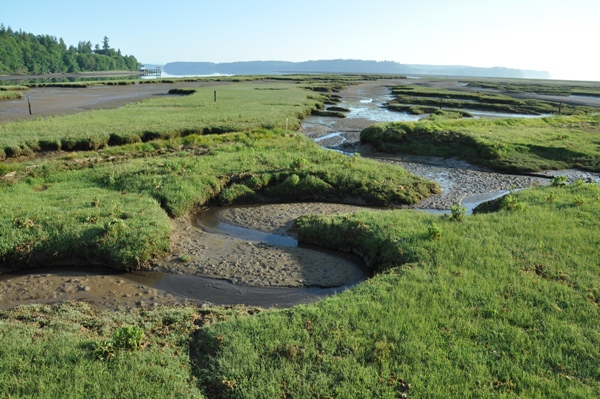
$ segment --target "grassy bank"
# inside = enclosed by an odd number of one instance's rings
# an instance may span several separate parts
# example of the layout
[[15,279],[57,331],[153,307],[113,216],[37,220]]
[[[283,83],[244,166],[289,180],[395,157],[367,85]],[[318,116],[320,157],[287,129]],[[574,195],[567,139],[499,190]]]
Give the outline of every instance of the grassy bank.
[[597,112],[597,108],[581,106],[574,107],[560,102],[553,102],[531,99],[523,100],[500,94],[458,91],[445,89],[424,87],[413,85],[403,85],[391,89],[395,99],[388,103],[388,108],[392,110],[403,111],[411,110],[415,107],[433,107],[450,110],[472,110],[489,111],[501,113],[538,115],[545,114],[578,115],[582,115],[593,112]]
[[0,91],[0,101],[5,100],[14,100],[21,99],[24,97],[22,93],[17,91],[1,90]]
[[404,392],[411,398],[485,397],[597,397],[600,393],[600,345],[598,304],[600,277],[598,273],[600,213],[600,189],[596,186],[531,189],[512,195],[521,210],[506,205],[494,213],[470,216],[461,221],[410,211],[386,213],[362,212],[351,216],[309,217],[302,219],[299,232],[302,240],[351,249],[371,258],[389,270],[354,289],[316,304],[211,326],[198,337],[199,353],[206,365],[204,381],[211,390],[211,397],[231,398],[290,397],[398,398]]
[[111,110],[101,110],[41,120],[9,122],[0,124],[0,148],[7,158],[38,151],[71,150],[95,150],[110,145],[118,145],[153,140],[159,138],[172,138],[195,134],[218,133],[249,130],[259,128],[285,128],[287,119],[289,128],[295,130],[299,128],[301,118],[310,113],[311,109],[321,106],[321,99],[317,96],[310,100],[310,92],[295,84],[248,84],[225,85],[217,89],[218,99],[214,101],[214,87],[198,87],[195,93],[188,96],[153,99]]
[[168,216],[180,216],[191,210],[214,202],[224,205],[258,202],[265,199],[272,202],[310,200],[364,202],[377,205],[413,204],[439,190],[438,186],[392,166],[382,166],[372,161],[323,150],[306,137],[291,132],[262,130],[245,133],[200,136],[194,135],[170,141],[134,144],[91,154],[74,153],[61,159],[39,160],[24,165],[10,164],[12,170],[0,186],[0,260],[13,266],[74,263],[79,264],[99,263],[120,269],[140,269],[151,258],[163,255],[169,248],[170,225]]
[[511,172],[529,172],[552,169],[577,168],[592,171],[600,171],[600,151],[597,144],[600,127],[600,116],[551,117],[534,119],[452,120],[438,120],[409,123],[387,123],[375,125],[363,131],[361,135],[361,141],[372,145],[382,151],[441,156],[445,157],[456,156],[475,164],[485,166],[495,170]]
[[530,92],[545,95],[569,96],[572,95],[600,97],[600,89],[595,82],[577,84],[562,82],[539,82],[533,83],[523,82],[519,80],[507,81],[495,81],[491,79],[488,81],[468,81],[468,86],[489,89],[495,89],[501,91],[516,93]]

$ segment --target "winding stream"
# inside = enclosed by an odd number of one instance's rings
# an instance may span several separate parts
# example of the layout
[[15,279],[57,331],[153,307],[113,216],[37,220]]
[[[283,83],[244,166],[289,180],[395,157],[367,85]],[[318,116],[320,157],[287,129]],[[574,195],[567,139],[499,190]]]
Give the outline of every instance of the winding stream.
[[[114,309],[143,308],[188,302],[227,305],[272,306],[287,307],[303,303],[310,303],[342,291],[359,283],[370,276],[362,261],[349,255],[300,245],[294,237],[276,232],[245,228],[224,220],[223,209],[212,209],[199,215],[192,223],[186,222],[187,241],[200,248],[198,257],[187,264],[177,259],[172,262],[178,268],[174,272],[148,272],[120,273],[113,270],[89,267],[31,270],[0,274],[0,308],[33,303],[52,303],[67,300],[87,301],[102,308]],[[377,160],[400,165],[410,172],[439,182],[445,192],[422,202],[417,208],[436,213],[447,213],[450,206],[460,201],[470,211],[480,203],[507,194],[509,189],[549,183],[549,178],[561,172],[548,172],[548,178],[527,176],[503,175],[475,168],[463,162],[422,157],[386,156],[379,154]],[[346,120],[321,117],[309,117],[302,124],[306,134],[324,147],[360,151],[359,140],[360,131],[375,122],[415,120],[419,117],[390,111],[381,106],[390,99],[388,86],[374,86],[355,87],[344,95],[344,106],[351,110]],[[332,264],[345,270],[336,287],[316,286],[280,286],[267,286],[267,276],[261,287],[261,276],[247,284],[243,278],[211,278],[197,275],[208,272],[202,268],[208,264],[216,270],[234,263],[242,273],[246,267],[258,267],[267,260],[255,256],[256,253],[281,258],[277,266],[291,275],[285,263],[292,259],[301,274],[303,268],[327,274]],[[302,204],[302,213],[317,213],[316,204]],[[276,213],[265,204],[265,218],[275,217]],[[227,251],[233,251],[234,262],[228,257]],[[570,171],[574,179],[581,174],[576,171]],[[586,178],[600,180],[595,174]],[[215,254],[222,257],[215,262]],[[233,275],[241,272],[234,270]]]

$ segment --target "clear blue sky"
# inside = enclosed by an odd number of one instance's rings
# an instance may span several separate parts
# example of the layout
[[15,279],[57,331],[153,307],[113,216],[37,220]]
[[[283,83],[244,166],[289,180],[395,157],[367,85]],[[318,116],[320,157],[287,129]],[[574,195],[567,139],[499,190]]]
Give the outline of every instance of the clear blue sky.
[[554,79],[600,80],[600,65],[598,52],[600,27],[600,0],[306,0],[302,1],[270,0],[154,1],[106,0],[91,2],[64,0],[0,0],[0,22],[14,29],[36,34],[47,34],[61,38],[70,46],[82,41],[101,44],[104,36],[109,38],[111,47],[121,49],[122,53],[135,55],[142,63],[163,64],[176,61],[198,61],[221,62],[263,60],[301,61],[323,59],[345,59],[386,60],[409,64],[460,65],[487,67],[498,66],[549,71]]

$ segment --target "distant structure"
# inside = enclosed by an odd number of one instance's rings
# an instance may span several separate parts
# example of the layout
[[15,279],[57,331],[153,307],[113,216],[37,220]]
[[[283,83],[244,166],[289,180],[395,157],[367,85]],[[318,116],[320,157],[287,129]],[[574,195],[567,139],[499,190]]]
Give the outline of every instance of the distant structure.
[[138,72],[139,72],[141,76],[156,76],[160,77],[162,73],[161,68],[160,66],[156,66],[155,68],[147,68],[144,66],[142,66],[138,68]]

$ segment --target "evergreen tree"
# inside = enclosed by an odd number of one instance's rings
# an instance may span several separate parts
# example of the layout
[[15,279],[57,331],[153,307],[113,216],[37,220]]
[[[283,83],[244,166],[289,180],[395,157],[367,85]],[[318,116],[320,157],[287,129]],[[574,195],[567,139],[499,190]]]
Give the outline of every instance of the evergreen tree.
[[90,41],[80,41],[77,46],[67,46],[62,38],[58,39],[49,35],[36,35],[20,31],[16,32],[0,23],[0,74],[38,74],[87,71],[132,70],[136,70],[139,64],[135,56],[123,56],[120,51],[110,48],[108,37],[104,36],[102,49],[97,44],[94,50]]

